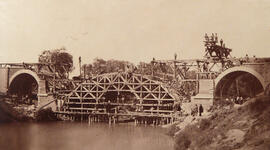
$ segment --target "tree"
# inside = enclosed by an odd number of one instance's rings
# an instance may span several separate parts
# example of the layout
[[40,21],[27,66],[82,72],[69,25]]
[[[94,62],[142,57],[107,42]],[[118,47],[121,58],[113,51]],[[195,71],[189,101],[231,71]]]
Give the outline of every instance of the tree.
[[67,53],[65,48],[59,48],[61,49],[50,50],[46,50],[42,52],[39,56],[39,57],[38,61],[41,63],[53,63],[55,66],[56,72],[60,78],[68,78],[68,73],[69,73],[74,69],[73,64],[73,57],[71,54]]
[[109,73],[116,72],[120,71],[121,72],[126,70],[126,66],[134,66],[134,65],[127,61],[114,60],[112,59],[107,61],[103,59],[99,58],[95,58],[93,63],[91,64],[84,64],[81,69],[83,73],[85,70],[85,75],[91,76],[92,75],[97,75],[105,73]]

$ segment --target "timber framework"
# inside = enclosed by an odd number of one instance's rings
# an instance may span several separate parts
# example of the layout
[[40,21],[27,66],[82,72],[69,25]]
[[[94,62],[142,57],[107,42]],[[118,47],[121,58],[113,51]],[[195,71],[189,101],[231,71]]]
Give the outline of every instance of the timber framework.
[[140,120],[145,117],[154,119],[156,123],[162,119],[160,118],[168,118],[167,122],[172,120],[173,107],[175,98],[164,85],[160,82],[152,80],[146,76],[138,74],[124,73],[111,73],[107,74],[99,75],[88,80],[80,84],[67,96],[65,101],[61,101],[64,103],[62,108],[57,112],[61,114],[72,115],[76,115],[80,117],[86,118],[94,114],[94,116],[103,116],[107,114],[112,114],[113,118],[117,118],[120,116],[126,116],[131,117],[139,121]]
[[[219,40],[216,34],[208,35],[206,34],[204,38],[205,54],[203,59],[177,59],[177,55],[171,60],[159,60],[153,58],[146,68],[142,67],[136,71],[132,70],[124,72],[119,72],[104,74],[93,76],[88,79],[84,78],[77,80],[63,79],[57,76],[54,64],[47,63],[0,63],[0,94],[15,97],[15,101],[19,101],[30,100],[29,104],[36,102],[39,110],[53,104],[56,106],[55,112],[72,120],[76,119],[101,120],[106,120],[112,122],[112,120],[125,120],[132,119],[136,122],[153,123],[169,123],[176,119],[176,111],[175,107],[178,102],[183,102],[186,98],[198,104],[211,105],[221,99],[233,99],[236,97],[241,97],[245,99],[255,96],[263,92],[270,94],[270,58],[259,58],[246,56],[241,58],[236,58],[231,56],[232,49],[226,47],[222,39]],[[195,76],[191,76],[192,71]]]

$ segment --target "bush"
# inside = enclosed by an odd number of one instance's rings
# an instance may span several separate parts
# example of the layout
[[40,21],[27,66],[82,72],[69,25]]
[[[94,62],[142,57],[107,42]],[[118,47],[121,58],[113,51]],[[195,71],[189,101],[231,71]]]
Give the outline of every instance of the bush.
[[208,128],[209,128],[209,127],[211,124],[210,120],[206,119],[202,119],[199,124],[200,128],[200,129],[204,130]]

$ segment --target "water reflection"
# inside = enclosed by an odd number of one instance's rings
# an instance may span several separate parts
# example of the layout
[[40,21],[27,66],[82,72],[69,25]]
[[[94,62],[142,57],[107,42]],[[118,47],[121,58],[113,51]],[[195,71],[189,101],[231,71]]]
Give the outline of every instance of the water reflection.
[[110,126],[107,124],[93,124],[89,125],[86,123],[55,122],[53,123],[20,123],[4,124],[0,124],[0,149],[9,150],[7,149],[20,150],[89,150],[142,150],[140,149],[149,150],[173,150],[173,140],[165,134],[164,129],[158,127],[144,126],[135,126],[132,124],[119,124]]

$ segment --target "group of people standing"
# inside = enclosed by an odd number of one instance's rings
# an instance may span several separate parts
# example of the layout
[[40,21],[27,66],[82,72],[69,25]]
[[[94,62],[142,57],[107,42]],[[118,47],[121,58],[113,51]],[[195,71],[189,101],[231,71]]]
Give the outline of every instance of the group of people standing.
[[191,115],[194,116],[199,116],[197,115],[202,116],[203,111],[204,113],[204,109],[201,103],[199,106],[196,104],[195,103],[195,108],[194,106],[191,110]]
[[240,96],[240,98],[238,95],[237,97],[231,98],[227,98],[226,101],[230,101],[236,104],[242,105],[242,104],[246,102],[249,98],[244,98]]

